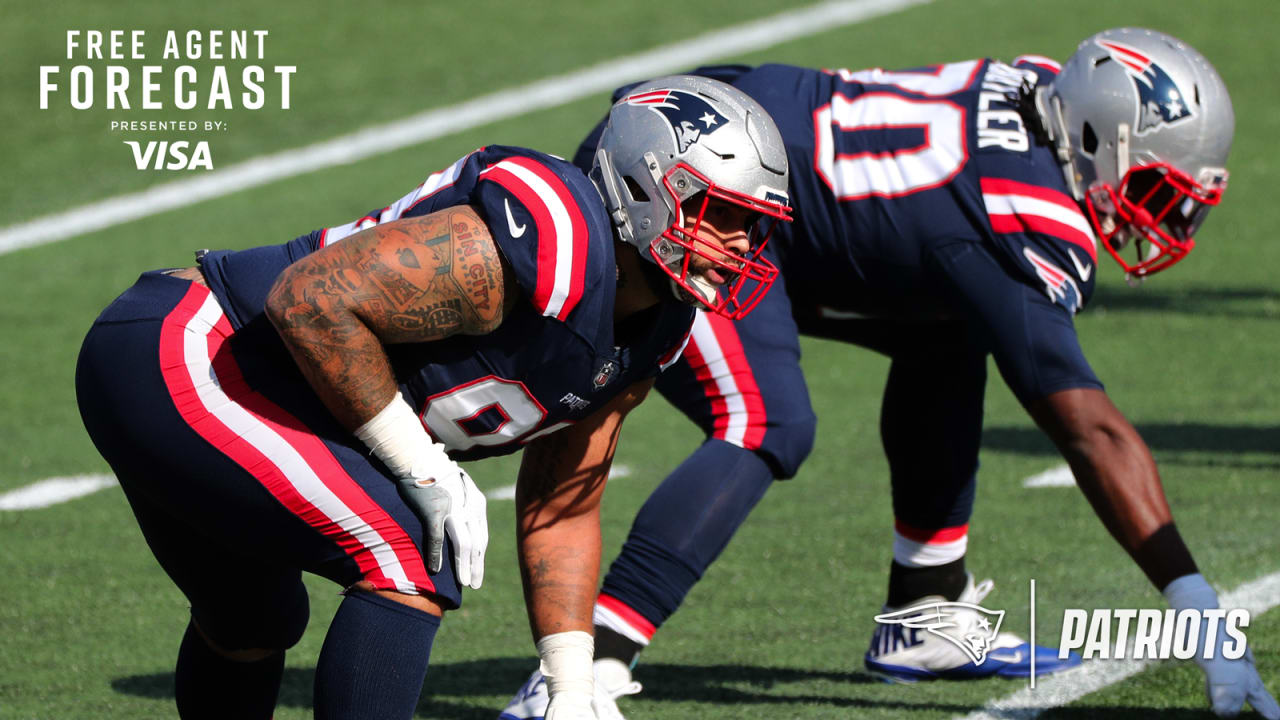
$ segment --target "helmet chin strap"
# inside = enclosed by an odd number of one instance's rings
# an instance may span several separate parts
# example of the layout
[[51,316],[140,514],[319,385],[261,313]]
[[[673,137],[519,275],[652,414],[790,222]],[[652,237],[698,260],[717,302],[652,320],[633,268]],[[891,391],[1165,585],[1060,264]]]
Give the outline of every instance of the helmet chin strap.
[[1122,182],[1128,172],[1130,164],[1130,126],[1126,123],[1120,123],[1117,127],[1117,141],[1116,145],[1117,161],[1116,163],[1117,173],[1116,172],[1117,182]]
[[[1126,123],[1118,123],[1117,128],[1116,153],[1116,171],[1117,182],[1122,185],[1130,166],[1130,126]],[[1129,287],[1136,288],[1145,282],[1145,276],[1136,276],[1131,273],[1125,273],[1125,282]],[[1129,226],[1122,231],[1125,237],[1121,244],[1122,247],[1132,241],[1134,231]],[[1159,254],[1159,249],[1150,245],[1147,258],[1139,258],[1140,263]],[[1108,217],[1104,220],[1114,228],[1115,221],[1113,217]],[[1117,194],[1122,190],[1118,187],[1114,189]],[[1138,243],[1140,255],[1140,243]]]
[[1035,100],[1036,111],[1042,117],[1042,125],[1046,130],[1050,141],[1053,145],[1056,157],[1061,167],[1070,192],[1077,201],[1083,200],[1084,195],[1080,188],[1078,175],[1075,170],[1060,100],[1057,96],[1050,97],[1045,86],[1036,89]]
[[[714,306],[718,298],[715,286],[703,277],[692,274],[686,278],[688,282],[703,301],[710,305]],[[687,290],[671,279],[670,283],[673,294],[678,298],[683,300],[687,294]]]
[[596,172],[592,172],[590,178],[605,202],[606,209],[613,225],[619,237],[623,242],[633,243],[634,234],[629,218],[622,203],[621,189],[617,184],[618,176],[613,167],[607,152],[603,149],[598,149],[596,153]]

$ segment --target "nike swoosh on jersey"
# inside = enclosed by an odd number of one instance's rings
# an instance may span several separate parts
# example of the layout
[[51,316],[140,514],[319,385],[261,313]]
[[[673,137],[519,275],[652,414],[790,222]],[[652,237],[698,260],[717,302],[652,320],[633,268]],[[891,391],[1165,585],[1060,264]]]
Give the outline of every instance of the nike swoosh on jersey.
[[1090,266],[1085,266],[1078,258],[1076,254],[1072,249],[1068,248],[1067,251],[1076,269],[1081,280],[1087,282],[1092,272],[1093,268]]
[[509,200],[504,199],[504,207],[511,237],[514,239],[520,238],[525,232],[527,228],[527,224],[517,224],[514,218],[509,204]]

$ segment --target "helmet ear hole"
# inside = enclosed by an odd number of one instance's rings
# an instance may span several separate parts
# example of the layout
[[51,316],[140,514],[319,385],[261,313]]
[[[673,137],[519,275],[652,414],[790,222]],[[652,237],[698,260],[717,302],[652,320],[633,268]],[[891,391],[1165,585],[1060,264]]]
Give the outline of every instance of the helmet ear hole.
[[651,200],[637,181],[632,176],[628,175],[623,178],[625,184],[633,202],[642,203],[646,203]]
[[1098,138],[1091,124],[1086,121],[1083,125],[1081,142],[1083,151],[1090,155],[1095,154],[1099,143]]

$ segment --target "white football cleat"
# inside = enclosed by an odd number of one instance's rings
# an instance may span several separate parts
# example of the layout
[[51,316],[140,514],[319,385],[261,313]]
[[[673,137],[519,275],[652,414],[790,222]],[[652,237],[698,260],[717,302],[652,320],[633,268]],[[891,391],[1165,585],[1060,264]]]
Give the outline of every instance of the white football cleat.
[[979,604],[993,589],[994,583],[989,579],[975,585],[970,573],[964,591],[954,603],[941,596],[928,596],[899,609],[886,608],[876,617],[877,625],[864,660],[867,671],[893,682],[912,682],[935,679],[971,679],[991,677],[1026,677],[1030,675],[1032,652],[1035,658],[1036,675],[1050,674],[1079,666],[1083,659],[1073,651],[1065,660],[1060,660],[1056,649],[1031,645],[1013,633],[998,632],[1005,611],[982,608]]
[[[620,697],[639,693],[642,689],[641,684],[632,680],[630,670],[623,662],[611,659],[601,659],[592,663],[595,676],[593,705],[598,720],[625,720],[615,702]],[[535,670],[527,681],[518,691],[499,716],[499,720],[543,720],[550,700],[545,681],[541,673]]]

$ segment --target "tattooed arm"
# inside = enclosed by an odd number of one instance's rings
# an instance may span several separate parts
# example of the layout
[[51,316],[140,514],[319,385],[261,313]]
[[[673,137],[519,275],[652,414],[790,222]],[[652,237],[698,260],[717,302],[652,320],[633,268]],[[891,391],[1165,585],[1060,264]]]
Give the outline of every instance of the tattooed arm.
[[517,533],[521,572],[529,618],[535,640],[556,633],[576,630],[590,632],[600,564],[600,543],[599,506],[624,416],[644,398],[653,382],[637,383],[579,423],[530,443],[524,452],[517,485]]
[[266,312],[317,395],[346,428],[355,429],[370,419],[395,396],[397,385],[383,344],[435,341],[456,334],[484,335],[498,327],[518,296],[515,282],[481,217],[470,206],[458,206],[420,217],[402,219],[370,228],[307,256],[283,270],[267,297]]

